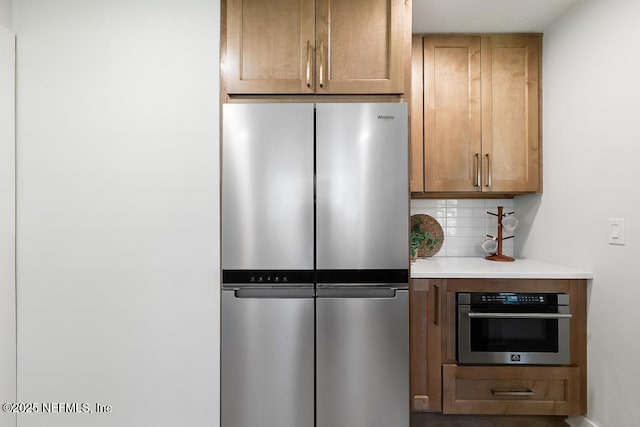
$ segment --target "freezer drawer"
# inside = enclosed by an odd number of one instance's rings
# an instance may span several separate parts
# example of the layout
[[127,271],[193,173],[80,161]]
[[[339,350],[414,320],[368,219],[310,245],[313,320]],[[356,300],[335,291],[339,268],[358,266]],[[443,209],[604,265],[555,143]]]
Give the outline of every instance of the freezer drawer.
[[317,354],[317,427],[409,427],[409,358],[408,335],[408,290],[381,289],[377,288],[370,291],[363,289],[318,289],[316,306],[317,316],[316,336]]
[[221,425],[225,427],[314,427],[314,309],[313,288],[293,290],[276,290],[272,293],[262,289],[226,290],[222,291],[222,390]]

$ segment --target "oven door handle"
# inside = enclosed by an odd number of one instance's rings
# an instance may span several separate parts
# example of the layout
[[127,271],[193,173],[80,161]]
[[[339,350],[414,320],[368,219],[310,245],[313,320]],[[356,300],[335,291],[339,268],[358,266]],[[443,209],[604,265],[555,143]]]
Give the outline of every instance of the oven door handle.
[[559,319],[570,318],[573,316],[570,314],[558,313],[487,313],[469,312],[468,315],[469,318],[497,318],[506,319],[510,318],[543,319]]

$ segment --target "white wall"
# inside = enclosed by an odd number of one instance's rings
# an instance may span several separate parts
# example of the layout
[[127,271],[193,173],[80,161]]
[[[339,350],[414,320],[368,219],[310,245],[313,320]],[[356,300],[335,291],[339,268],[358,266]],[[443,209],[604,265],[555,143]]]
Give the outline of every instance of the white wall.
[[[16,396],[16,347],[15,290],[15,108],[14,104],[15,66],[15,35],[0,26],[0,403],[15,402]],[[15,427],[16,416],[2,411],[0,415],[0,427]]]
[[[640,295],[640,202],[637,185],[640,180],[640,136],[638,100],[640,96],[640,57],[637,53],[640,42],[640,2],[633,0],[583,0],[577,7],[546,31],[544,37],[544,195],[515,198],[515,207],[521,219],[516,250],[520,255],[569,265],[594,271],[595,277],[589,288],[588,327],[588,418],[600,427],[630,427],[638,425],[638,385],[640,381],[640,334],[638,318]],[[611,246],[607,240],[607,220],[610,216],[626,218],[626,246]]]
[[0,0],[0,25],[8,29],[12,29],[11,20],[11,12],[12,0]]
[[219,0],[13,0],[13,27],[18,39],[17,98],[17,147],[18,401],[35,402],[96,403],[112,405],[111,414],[27,414],[18,418],[19,426],[211,427],[219,423],[219,295],[218,162]]

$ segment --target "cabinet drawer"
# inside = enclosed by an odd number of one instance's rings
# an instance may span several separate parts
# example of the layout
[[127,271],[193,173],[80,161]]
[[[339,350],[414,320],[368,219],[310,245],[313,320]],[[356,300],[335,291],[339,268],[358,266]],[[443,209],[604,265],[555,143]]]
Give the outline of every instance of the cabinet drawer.
[[462,400],[519,400],[528,401],[532,400],[539,401],[561,401],[565,400],[565,380],[516,380],[490,379],[486,380],[464,379],[456,380],[456,398]]
[[580,367],[557,367],[521,366],[517,367],[497,366],[493,367],[481,366],[471,366],[443,365],[443,413],[489,414],[552,415],[575,415],[579,413],[580,393],[579,389]]

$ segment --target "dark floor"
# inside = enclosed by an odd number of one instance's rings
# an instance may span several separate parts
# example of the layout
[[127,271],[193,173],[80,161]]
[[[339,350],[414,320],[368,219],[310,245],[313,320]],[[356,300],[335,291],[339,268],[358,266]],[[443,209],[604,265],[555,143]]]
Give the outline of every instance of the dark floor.
[[542,416],[492,416],[470,415],[453,415],[431,414],[412,414],[411,423],[411,427],[566,427],[569,425],[564,421],[566,417]]

